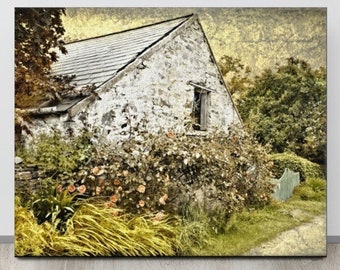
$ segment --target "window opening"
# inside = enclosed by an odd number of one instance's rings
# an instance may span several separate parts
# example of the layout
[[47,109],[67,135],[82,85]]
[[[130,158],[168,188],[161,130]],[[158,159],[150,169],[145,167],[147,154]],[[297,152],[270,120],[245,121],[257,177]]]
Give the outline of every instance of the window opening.
[[193,128],[195,130],[199,130],[203,131],[207,130],[208,109],[208,92],[200,89],[196,89],[194,92],[193,113],[193,121],[194,119]]

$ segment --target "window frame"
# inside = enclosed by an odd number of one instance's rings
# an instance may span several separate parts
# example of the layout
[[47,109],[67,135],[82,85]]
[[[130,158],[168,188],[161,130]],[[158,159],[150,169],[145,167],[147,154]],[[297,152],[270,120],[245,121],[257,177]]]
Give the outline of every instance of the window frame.
[[[195,131],[207,131],[208,129],[208,125],[210,98],[210,94],[215,91],[212,90],[204,86],[191,82],[188,83],[194,87],[193,107],[192,112],[194,122],[192,126]],[[196,106],[197,101],[195,100],[198,100],[200,105]],[[196,98],[198,94],[199,98]],[[198,108],[198,112],[196,111],[197,109],[195,108]]]

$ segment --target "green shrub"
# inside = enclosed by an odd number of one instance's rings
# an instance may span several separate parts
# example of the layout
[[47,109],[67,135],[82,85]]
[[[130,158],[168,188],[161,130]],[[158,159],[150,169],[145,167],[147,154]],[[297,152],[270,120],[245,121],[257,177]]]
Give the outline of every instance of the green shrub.
[[310,201],[315,201],[324,202],[326,197],[326,182],[324,179],[318,178],[309,178],[303,183],[298,187],[295,190],[294,195],[303,200]]
[[90,154],[92,147],[90,140],[90,134],[85,132],[80,135],[68,140],[62,137],[61,133],[57,131],[51,134],[42,134],[35,138],[25,147],[16,146],[16,155],[21,157],[26,164],[36,164],[40,169],[56,174],[69,174],[78,169],[81,165],[86,163],[90,157]]
[[65,232],[66,228],[66,224],[68,220],[72,217],[78,204],[76,197],[80,194],[74,191],[71,195],[71,190],[67,189],[63,189],[58,184],[50,190],[50,194],[45,192],[42,194],[38,193],[33,195],[32,198],[33,201],[30,208],[37,220],[38,224],[42,224],[46,221],[50,223],[53,227],[61,232]]
[[[78,173],[90,160],[93,147],[90,139],[92,134],[84,132],[79,135],[67,140],[58,131],[51,134],[42,134],[35,138],[28,145],[16,145],[15,154],[23,159],[23,163],[21,165],[25,168],[26,165],[34,165],[38,168],[32,174],[37,176],[36,183],[34,187],[27,183],[27,185],[22,185],[16,189],[16,195],[20,196],[23,202],[25,203],[31,200],[33,196],[42,198],[50,196],[51,192],[51,189],[55,189],[56,183],[61,183],[65,189],[66,188],[79,179],[81,179]],[[27,182],[32,180],[28,179]]]
[[151,212],[163,210],[169,213],[180,214],[187,205],[196,201],[202,203],[206,211],[220,208],[229,213],[241,209],[245,206],[259,206],[268,203],[272,190],[272,186],[268,180],[270,173],[265,149],[257,144],[248,134],[241,130],[233,129],[228,135],[224,134],[204,136],[189,136],[172,132],[154,135],[150,134],[124,141],[121,145],[113,145],[109,147],[96,147],[96,151],[92,152],[92,166],[78,173],[84,176],[82,181],[86,186],[86,195],[107,198],[107,205],[124,209],[131,213],[138,213]]
[[186,206],[182,214],[182,220],[183,220],[180,238],[181,243],[183,243],[183,255],[196,255],[196,251],[197,252],[204,250],[209,243],[209,239],[211,238],[211,234],[215,234],[220,233],[219,229],[222,227],[220,225],[225,223],[225,211],[220,215],[216,214],[215,219],[212,219],[211,212],[207,213],[201,205],[197,203],[192,203]]
[[216,134],[204,136],[191,136],[169,132],[157,134],[144,134],[119,143],[104,146],[98,145],[94,146],[82,137],[76,138],[69,141],[64,139],[57,133],[51,136],[43,135],[36,141],[36,145],[26,150],[25,160],[34,162],[42,168],[55,171],[51,178],[56,182],[61,182],[63,190],[73,186],[71,193],[77,190],[82,190],[82,195],[88,197],[96,197],[106,201],[108,206],[121,208],[131,213],[151,213],[163,210],[168,213],[181,214],[186,206],[193,202],[200,202],[206,211],[213,213],[218,209],[228,214],[246,207],[256,207],[268,204],[273,185],[268,180],[270,176],[270,168],[265,149],[256,142],[251,136],[241,129],[234,128],[227,134]]
[[292,153],[278,153],[276,154],[269,155],[269,159],[274,162],[273,172],[276,178],[280,178],[283,173],[285,168],[288,168],[296,172],[299,172],[301,181],[303,181],[309,178],[324,178],[324,172],[322,167],[318,164],[312,162],[304,158],[298,156]]
[[312,191],[319,192],[326,192],[326,181],[324,179],[320,178],[308,178],[306,182],[308,186],[309,186],[314,190]]

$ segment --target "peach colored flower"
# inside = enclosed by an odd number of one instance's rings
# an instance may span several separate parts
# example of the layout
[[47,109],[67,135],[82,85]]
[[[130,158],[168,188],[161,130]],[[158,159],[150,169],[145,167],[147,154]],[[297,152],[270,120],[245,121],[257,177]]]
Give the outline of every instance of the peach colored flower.
[[103,189],[99,186],[97,186],[96,189],[96,195],[100,195],[100,194],[102,190]]
[[114,206],[114,203],[111,201],[107,202],[105,202],[105,206],[106,208],[110,208]]
[[162,196],[159,200],[159,202],[161,205],[165,205],[166,203],[163,197]]
[[122,191],[123,189],[120,185],[117,189],[118,191]]
[[140,207],[144,207],[145,206],[145,202],[143,200],[139,200],[138,204]]
[[120,180],[119,179],[115,179],[113,182],[113,183],[115,186],[119,186],[120,184]]
[[82,185],[77,188],[78,192],[82,194],[86,192],[86,186],[84,185]]
[[98,185],[102,187],[103,185],[104,187],[105,181],[104,179],[103,179],[99,179],[98,184]]
[[68,191],[71,193],[73,193],[76,189],[76,187],[72,184],[71,183],[68,187]]
[[161,212],[159,212],[155,215],[154,220],[155,221],[160,221],[166,216]]
[[118,217],[119,215],[119,211],[115,210],[113,212],[113,216]]
[[169,138],[173,138],[174,136],[174,135],[173,131],[169,130],[167,133],[167,137]]
[[127,177],[129,174],[130,173],[126,170],[123,170],[123,176]]
[[144,185],[139,185],[137,189],[138,192],[143,193],[144,193],[146,189]]
[[119,196],[115,194],[110,197],[110,201],[114,203],[118,201],[119,200]]
[[162,205],[165,205],[166,203],[167,198],[168,200],[168,196],[169,195],[165,194],[159,199],[159,203]]
[[63,185],[59,184],[61,185],[58,185],[57,190],[60,194],[63,190]]
[[93,168],[92,171],[93,174],[96,175],[98,174],[100,170],[99,167],[97,167],[97,166]]

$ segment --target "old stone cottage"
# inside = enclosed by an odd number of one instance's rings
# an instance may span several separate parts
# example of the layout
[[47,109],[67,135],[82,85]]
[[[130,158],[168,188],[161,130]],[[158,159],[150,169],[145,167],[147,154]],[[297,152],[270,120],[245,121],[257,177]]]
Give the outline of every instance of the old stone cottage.
[[75,75],[73,82],[77,85],[73,91],[63,94],[58,104],[46,104],[30,111],[33,120],[31,129],[35,134],[43,132],[50,132],[54,129],[74,133],[85,127],[96,131],[101,138],[111,140],[128,136],[132,133],[142,131],[157,132],[161,131],[186,132],[202,134],[209,132],[220,131],[226,132],[231,123],[240,123],[241,120],[222,78],[204,32],[196,15],[190,15],[130,30],[97,37],[66,44],[68,54],[60,56],[59,60],[53,67],[54,74],[69,75]]

